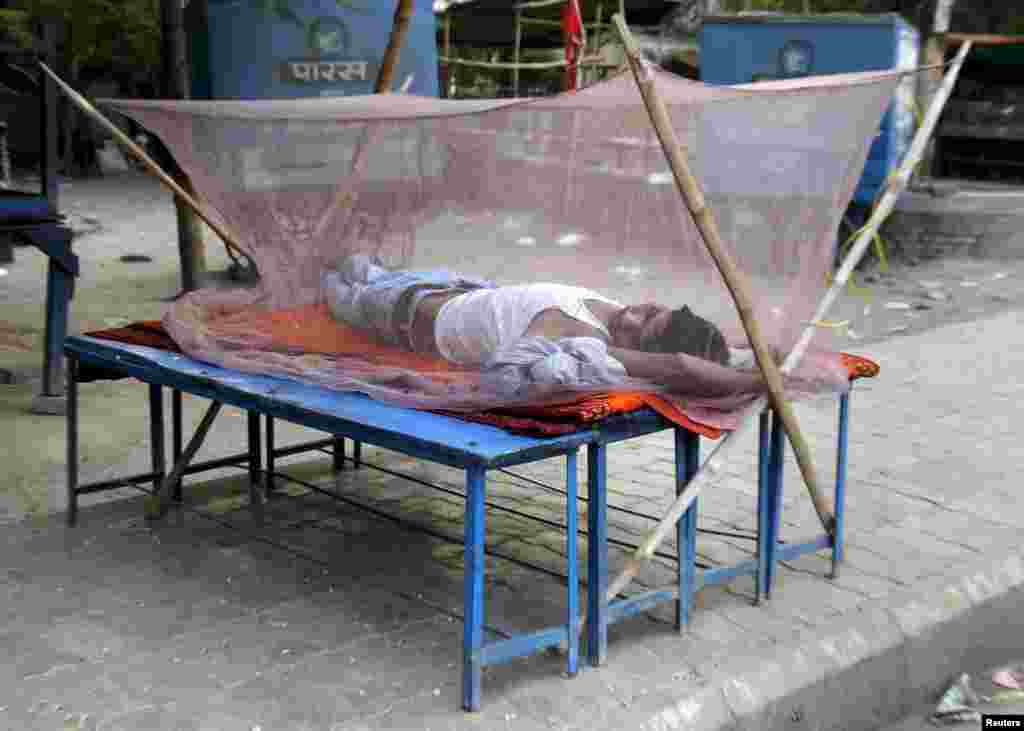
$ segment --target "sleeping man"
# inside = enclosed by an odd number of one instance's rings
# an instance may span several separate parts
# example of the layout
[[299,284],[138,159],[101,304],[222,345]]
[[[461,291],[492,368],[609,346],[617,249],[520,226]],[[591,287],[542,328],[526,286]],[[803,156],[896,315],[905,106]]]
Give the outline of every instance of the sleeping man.
[[334,318],[354,327],[372,331],[384,341],[421,353],[435,355],[464,367],[478,367],[500,391],[512,394],[530,384],[556,384],[582,386],[610,385],[631,378],[654,382],[683,395],[712,397],[759,390],[763,382],[757,371],[729,369],[729,349],[718,327],[684,307],[674,310],[656,304],[624,305],[591,290],[559,284],[543,283],[504,286],[443,270],[425,271],[390,271],[365,254],[342,259],[337,271],[326,272],[322,277],[323,295]]

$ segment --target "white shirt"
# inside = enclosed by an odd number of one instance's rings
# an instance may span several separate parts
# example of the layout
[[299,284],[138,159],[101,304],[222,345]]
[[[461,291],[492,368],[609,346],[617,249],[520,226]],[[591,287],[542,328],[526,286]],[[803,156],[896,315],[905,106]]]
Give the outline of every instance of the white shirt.
[[436,319],[434,329],[437,346],[444,359],[466,366],[479,366],[489,361],[496,352],[523,338],[528,328],[537,315],[546,310],[557,309],[568,316],[590,325],[609,337],[607,327],[594,315],[586,304],[586,300],[599,300],[620,308],[624,306],[592,290],[560,284],[540,283],[474,290],[453,298],[443,305]]

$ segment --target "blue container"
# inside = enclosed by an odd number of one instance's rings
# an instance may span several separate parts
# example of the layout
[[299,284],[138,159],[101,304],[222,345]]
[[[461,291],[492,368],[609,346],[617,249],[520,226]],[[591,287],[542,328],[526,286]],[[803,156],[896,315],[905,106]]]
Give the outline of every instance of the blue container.
[[[192,96],[199,99],[254,99],[371,94],[389,39],[397,0],[276,0],[208,0],[190,3],[186,11],[192,63]],[[396,90],[411,75],[410,94],[439,96],[436,23],[431,0],[416,0],[392,86]]]
[[[897,14],[873,15],[804,15],[758,14],[710,17],[705,20],[700,39],[700,65],[702,81],[713,84],[743,84],[762,80],[826,74],[917,67],[920,35]],[[868,205],[875,200],[891,171],[899,165],[909,146],[914,130],[914,76],[908,75],[897,90],[894,101],[885,114],[854,197],[856,203]]]

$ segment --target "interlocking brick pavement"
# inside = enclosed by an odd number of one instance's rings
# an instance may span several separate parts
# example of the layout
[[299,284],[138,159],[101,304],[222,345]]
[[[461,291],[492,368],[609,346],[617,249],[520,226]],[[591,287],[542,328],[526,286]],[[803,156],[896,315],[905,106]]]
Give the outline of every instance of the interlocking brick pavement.
[[[782,565],[774,599],[755,608],[750,578],[704,591],[690,631],[676,635],[668,606],[611,629],[609,665],[564,678],[562,657],[550,653],[486,670],[482,713],[459,711],[462,499],[370,468],[330,475],[326,458],[294,457],[282,469],[329,487],[349,499],[408,522],[406,526],[291,485],[259,511],[248,507],[242,478],[226,476],[160,523],[146,522],[137,498],[84,510],[78,527],[66,529],[59,514],[8,525],[4,536],[0,646],[8,659],[0,671],[0,727],[6,728],[369,729],[561,729],[639,727],[657,713],[702,698],[724,699],[726,721],[747,708],[734,692],[709,696],[721,670],[742,653],[770,671],[772,654],[846,623],[927,580],[953,579],[988,556],[995,560],[1018,548],[1024,512],[1016,475],[1023,453],[1012,429],[1023,347],[1015,341],[1022,315],[1013,313],[870,346],[866,351],[884,364],[880,379],[858,384],[852,404],[848,558],[838,579],[828,581],[826,555],[810,556]],[[565,570],[562,532],[529,516],[558,524],[564,520],[564,501],[557,492],[561,461],[511,471],[546,483],[545,489],[511,474],[495,474],[489,490],[488,543],[499,556],[488,557],[488,624],[492,629],[519,630],[562,622],[562,588],[558,579],[507,559],[557,573]],[[671,438],[662,435],[610,450],[610,503],[656,516],[671,501]],[[703,527],[751,532],[754,526],[753,439],[717,486],[707,490],[699,503]],[[834,473],[835,404],[827,400],[798,406],[825,480]],[[817,532],[817,519],[789,463],[782,537],[791,540]],[[460,491],[460,473],[367,447],[365,460]],[[700,561],[734,561],[754,554],[749,540],[702,535]],[[609,531],[616,540],[636,541],[652,521],[613,511]],[[675,565],[661,558],[641,576],[641,586],[670,583]],[[244,431],[237,418],[214,441],[225,448]],[[83,410],[92,409],[103,392],[84,387]],[[447,541],[416,531],[417,524],[454,539]],[[809,683],[821,668],[810,662],[805,670]],[[624,551],[613,549],[613,568],[622,564]],[[774,686],[765,674],[762,693]]]
[[[881,378],[858,384],[852,403],[846,565],[832,582],[825,556],[808,556],[783,565],[773,599],[755,608],[750,578],[702,592],[691,628],[682,637],[673,630],[668,606],[611,628],[608,666],[563,678],[564,658],[550,653],[486,670],[482,713],[459,712],[462,511],[460,499],[369,469],[329,475],[327,460],[308,456],[286,461],[286,470],[360,503],[455,539],[450,542],[291,485],[260,511],[249,509],[243,479],[228,471],[189,491],[189,509],[148,524],[132,490],[104,496],[124,499],[83,510],[79,526],[69,530],[56,510],[63,500],[63,432],[61,421],[22,414],[32,391],[3,390],[0,405],[0,462],[11,469],[0,495],[0,649],[0,729],[459,729],[690,728],[745,723],[737,717],[802,678],[819,695],[840,682],[827,676],[838,667],[886,653],[898,655],[889,675],[874,668],[840,689],[842,713],[886,713],[901,702],[900,683],[952,660],[943,643],[911,663],[894,644],[915,635],[909,621],[920,614],[928,638],[938,631],[929,622],[959,614],[929,606],[925,597],[957,597],[956,611],[1009,597],[1024,581],[1013,563],[1024,527],[1024,499],[1017,477],[1024,455],[1013,425],[1024,384],[1017,375],[1024,361],[1019,305],[1024,298],[1013,261],[932,262],[870,283],[877,296],[869,317],[856,297],[842,303],[840,312],[862,336],[877,337],[894,325],[913,334],[852,349],[882,361]],[[132,176],[62,189],[68,211],[102,219],[102,229],[75,242],[84,270],[72,324],[100,326],[112,315],[155,316],[175,289],[173,211],[166,196],[146,180]],[[565,502],[558,494],[510,475],[494,474],[489,491],[488,544],[497,555],[488,558],[488,622],[495,630],[532,628],[563,621],[562,584],[543,571],[565,573],[564,547],[557,529],[525,516],[562,523]],[[121,381],[83,386],[83,480],[95,480],[145,470],[145,388]],[[653,515],[663,512],[673,493],[671,435],[663,434],[611,448],[610,504]],[[700,502],[701,528],[749,533],[755,528],[754,444],[751,440]],[[31,250],[20,250],[0,293],[0,320],[38,326],[43,261]],[[831,401],[802,404],[797,410],[825,482],[834,474],[836,406]],[[817,518],[789,463],[782,532],[787,541],[818,532]],[[460,474],[369,448],[367,460],[459,491]],[[698,545],[701,563],[730,562],[753,555],[750,541],[704,535]],[[201,456],[238,451],[246,420],[226,408]],[[611,538],[634,542],[652,522],[613,511]],[[779,717],[809,724],[806,698],[772,706]],[[521,472],[556,487],[563,464],[553,460]],[[637,585],[670,583],[674,564],[661,557]],[[125,252],[152,254],[155,265],[132,269],[115,260]],[[928,299],[918,278],[941,282],[946,300]],[[885,310],[886,298],[922,303],[931,309]],[[282,445],[314,434],[281,424]],[[195,425],[201,406],[186,399],[186,422]],[[839,632],[830,654],[816,643]],[[614,550],[613,569],[625,554]]]

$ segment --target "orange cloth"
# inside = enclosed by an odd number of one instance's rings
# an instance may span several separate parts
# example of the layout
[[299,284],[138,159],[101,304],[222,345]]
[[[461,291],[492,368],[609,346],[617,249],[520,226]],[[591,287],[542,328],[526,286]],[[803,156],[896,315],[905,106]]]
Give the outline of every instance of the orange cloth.
[[850,381],[856,380],[860,378],[872,378],[878,375],[880,371],[880,365],[873,361],[864,357],[846,353],[840,353],[840,357],[848,372]]
[[[259,348],[278,352],[304,354],[310,353],[358,358],[378,367],[393,367],[413,370],[437,380],[451,382],[472,378],[476,371],[467,370],[438,357],[418,354],[381,342],[366,333],[337,322],[330,315],[326,305],[311,305],[274,311],[253,307],[233,312],[207,322],[211,334],[223,337],[261,335]],[[553,404],[517,406],[472,413],[440,412],[470,421],[490,424],[514,431],[548,435],[567,433],[609,416],[649,407],[674,424],[713,439],[722,436],[722,430],[693,421],[669,401],[654,394],[630,391],[593,394]],[[176,351],[180,350],[158,321],[144,321],[121,328],[88,333],[94,337]],[[851,380],[877,376],[880,365],[863,357],[842,353],[841,357]]]
[[278,310],[249,308],[212,321],[208,325],[211,334],[222,337],[262,335],[259,348],[278,352],[356,357],[382,367],[396,367],[416,371],[443,380],[452,380],[471,372],[441,358],[419,354],[382,342],[366,332],[351,327],[332,318],[325,303]]

